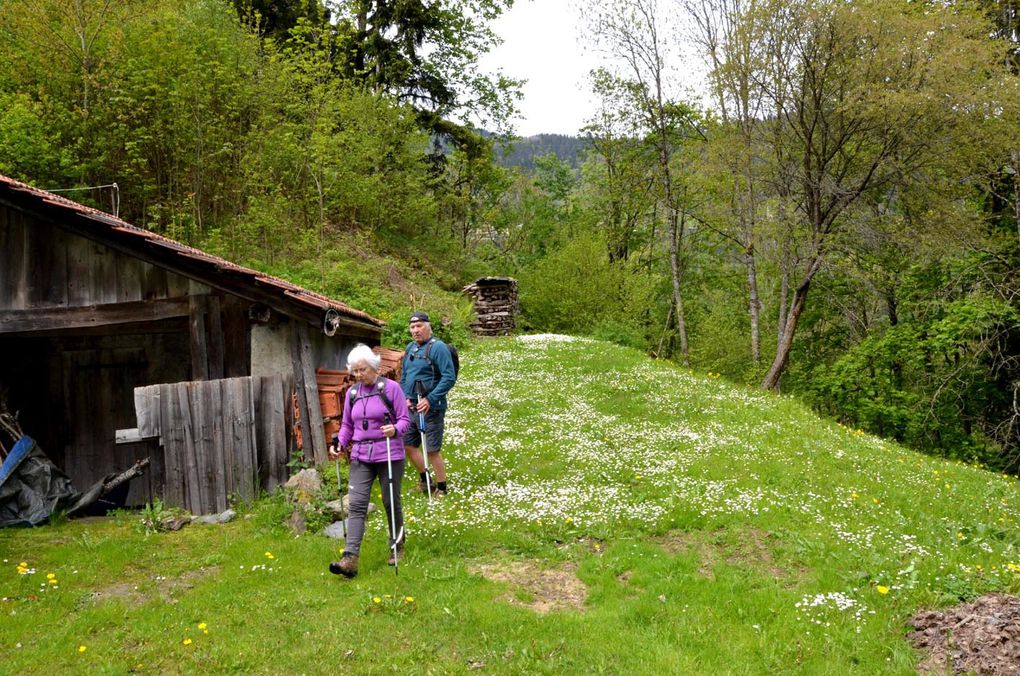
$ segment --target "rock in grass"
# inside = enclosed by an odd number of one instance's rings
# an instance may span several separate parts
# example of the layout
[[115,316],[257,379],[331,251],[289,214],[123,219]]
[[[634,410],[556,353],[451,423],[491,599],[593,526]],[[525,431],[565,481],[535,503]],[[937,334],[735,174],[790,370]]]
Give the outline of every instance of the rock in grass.
[[325,507],[332,516],[333,520],[336,521],[346,518],[347,514],[347,496],[345,496],[343,500],[338,499],[326,503]]
[[302,470],[290,478],[286,484],[286,488],[292,492],[298,503],[305,503],[310,502],[320,493],[322,486],[322,479],[319,473],[315,469],[309,468]]
[[206,515],[197,517],[191,522],[195,524],[223,524],[232,521],[236,516],[236,512],[230,508],[218,514]]
[[324,529],[323,534],[330,538],[340,540],[344,540],[344,521],[339,520],[332,523]]
[[303,514],[300,509],[295,509],[287,520],[287,524],[291,529],[295,535],[303,535],[307,529],[307,522]]

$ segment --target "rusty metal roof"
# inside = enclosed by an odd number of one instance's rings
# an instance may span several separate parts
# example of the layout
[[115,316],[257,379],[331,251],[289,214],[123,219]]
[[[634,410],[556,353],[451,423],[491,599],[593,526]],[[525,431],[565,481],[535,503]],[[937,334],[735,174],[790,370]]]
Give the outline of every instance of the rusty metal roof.
[[[179,263],[172,268],[175,272],[244,297],[244,284],[260,290],[250,300],[260,301],[268,293],[280,302],[283,308],[276,306],[281,312],[307,317],[309,310],[324,313],[330,310],[337,312],[345,322],[376,328],[381,327],[385,322],[350,306],[282,279],[235,264],[227,260],[175,241],[151,231],[133,225],[117,217],[50,192],[36,188],[0,174],[0,200],[49,218],[59,215],[77,219],[90,236],[102,240],[116,241],[120,246],[129,250],[146,251],[148,258],[157,258],[154,262]],[[287,307],[294,308],[295,313],[285,312]]]

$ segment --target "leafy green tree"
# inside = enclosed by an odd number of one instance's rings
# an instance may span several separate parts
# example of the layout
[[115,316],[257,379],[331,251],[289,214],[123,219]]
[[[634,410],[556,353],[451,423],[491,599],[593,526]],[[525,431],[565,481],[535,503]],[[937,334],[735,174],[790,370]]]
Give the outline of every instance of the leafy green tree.
[[[649,144],[642,142],[640,122],[636,117],[629,97],[621,94],[618,80],[605,70],[599,69],[592,73],[593,89],[600,102],[600,107],[583,129],[590,140],[592,149],[584,166],[585,204],[593,219],[606,234],[609,262],[627,260],[642,237],[640,229],[651,221],[649,217],[655,197],[655,173],[648,170],[654,159],[650,154]],[[644,239],[651,239],[646,233]]]
[[471,143],[471,124],[478,123],[505,132],[519,96],[519,82],[500,74],[489,76],[478,72],[478,58],[498,44],[498,38],[487,24],[512,5],[512,0],[470,0],[465,2],[409,0],[341,0],[337,5],[344,71],[349,77],[365,83],[375,91],[392,95],[416,111],[424,128],[441,137],[450,138],[459,145]]
[[786,324],[772,364],[761,386],[775,388],[787,364],[799,319],[804,310],[811,284],[827,258],[833,236],[844,229],[852,207],[869,194],[890,188],[901,176],[919,173],[941,159],[960,138],[979,131],[985,106],[993,106],[1001,91],[988,85],[1006,74],[988,70],[996,46],[988,37],[987,24],[975,14],[941,8],[914,9],[877,2],[860,2],[853,5],[819,1],[789,6],[783,3],[763,3],[761,10],[782,20],[760,21],[762,45],[776,43],[772,32],[782,30],[782,42],[792,41],[795,57],[793,64],[766,62],[761,77],[774,108],[769,112],[781,126],[781,142],[789,156],[798,158],[790,181],[785,181],[798,221],[797,247],[801,263]]
[[597,44],[622,62],[623,75],[617,76],[616,91],[627,92],[640,116],[643,135],[654,150],[659,195],[665,215],[672,286],[673,309],[683,362],[688,365],[690,352],[684,307],[683,279],[684,269],[682,252],[692,198],[689,183],[684,179],[690,175],[689,168],[677,161],[682,154],[679,150],[691,139],[700,136],[698,113],[672,92],[676,85],[669,76],[672,66],[668,38],[666,34],[668,14],[657,0],[615,0],[607,4],[593,3],[587,6],[592,35]]
[[245,24],[253,27],[259,34],[274,38],[286,38],[291,30],[303,19],[314,25],[327,26],[331,13],[321,0],[231,0],[238,15]]

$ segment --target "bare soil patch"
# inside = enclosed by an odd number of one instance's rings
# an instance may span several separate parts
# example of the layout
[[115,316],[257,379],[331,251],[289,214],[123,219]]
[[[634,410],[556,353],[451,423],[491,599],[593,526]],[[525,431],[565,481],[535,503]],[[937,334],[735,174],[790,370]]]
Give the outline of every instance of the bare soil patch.
[[147,600],[146,595],[138,590],[138,586],[130,582],[119,582],[95,591],[91,594],[91,600],[95,602],[101,602],[112,599],[121,601],[128,605],[137,606],[144,604]]
[[[774,536],[769,532],[753,528],[743,528],[733,533],[720,532],[715,535],[680,531],[671,531],[657,540],[666,552],[674,556],[694,551],[699,561],[698,571],[699,575],[710,580],[715,580],[714,568],[721,560],[732,566],[754,569],[766,573],[779,580],[785,581],[785,585],[789,587],[795,586],[798,578],[805,572],[802,568],[787,569],[777,563],[770,541]],[[706,539],[713,538],[717,541],[711,542]]]
[[172,604],[177,602],[175,595],[190,590],[203,578],[216,575],[219,571],[219,566],[209,566],[190,571],[186,571],[176,578],[160,580],[159,588],[159,592],[164,601]]
[[686,553],[693,550],[697,554],[699,562],[698,571],[699,575],[710,580],[715,579],[713,568],[719,557],[717,552],[700,538],[693,534],[683,531],[672,531],[658,539],[659,544],[668,553],[674,556]]
[[740,544],[726,558],[727,562],[733,565],[743,566],[744,565],[762,569],[766,571],[776,578],[784,578],[789,574],[786,570],[775,563],[773,551],[768,543],[771,533],[757,529],[752,528],[741,531]]
[[[157,577],[155,591],[164,602],[171,604],[177,603],[176,595],[192,589],[199,580],[205,577],[217,574],[219,569],[216,565],[191,571],[187,571],[173,579]],[[141,585],[135,582],[118,582],[92,592],[90,599],[94,602],[102,602],[108,600],[118,600],[135,607],[150,601],[151,595],[140,589]]]
[[924,674],[965,673],[988,674],[1020,674],[1020,597],[996,593],[984,596],[970,603],[958,605],[942,611],[923,611],[914,616],[911,622],[915,630],[908,636],[913,645],[928,654],[918,667],[919,672]]
[[[510,604],[528,608],[539,613],[566,610],[582,610],[587,594],[587,588],[576,576],[576,566],[569,562],[557,568],[541,568],[535,562],[521,561],[513,561],[504,563],[493,563],[477,564],[469,568],[470,572],[480,575],[491,581],[508,584],[511,590],[500,599]],[[526,596],[529,600],[522,600],[519,596]]]

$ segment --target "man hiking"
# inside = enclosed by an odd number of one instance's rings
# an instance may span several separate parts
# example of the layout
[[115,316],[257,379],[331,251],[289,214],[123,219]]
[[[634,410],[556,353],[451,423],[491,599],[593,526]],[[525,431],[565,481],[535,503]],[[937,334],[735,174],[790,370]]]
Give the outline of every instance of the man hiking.
[[[413,425],[403,437],[406,452],[412,463],[418,470],[420,478],[418,489],[423,492],[431,489],[436,497],[444,497],[448,491],[444,459],[441,452],[448,392],[456,381],[456,370],[449,347],[442,341],[434,337],[428,314],[417,310],[411,315],[409,327],[412,340],[406,348],[402,363],[401,388],[406,398]],[[421,450],[423,435],[429,461],[435,472],[435,482],[427,474],[426,465]],[[423,434],[419,428],[419,415],[424,416],[425,430]]]

